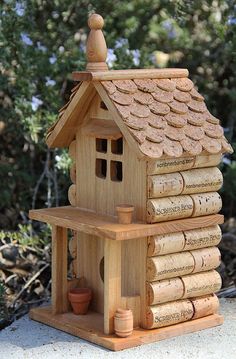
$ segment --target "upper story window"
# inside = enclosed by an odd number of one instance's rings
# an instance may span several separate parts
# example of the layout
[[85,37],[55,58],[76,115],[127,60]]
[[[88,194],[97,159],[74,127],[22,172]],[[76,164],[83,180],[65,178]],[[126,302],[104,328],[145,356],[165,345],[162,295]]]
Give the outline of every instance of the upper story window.
[[121,182],[123,178],[123,173],[122,162],[120,161],[112,161],[114,160],[110,161],[110,172],[111,180],[114,181]]
[[96,175],[97,177],[105,179],[107,175],[107,161],[104,159],[96,159]]
[[96,138],[96,151],[98,152],[107,153],[107,139],[104,139]]
[[[97,177],[104,179],[109,179],[116,182],[122,182],[123,178],[123,164],[120,157],[116,157],[123,154],[123,138],[121,138],[114,140],[96,138],[96,149],[97,155],[95,172]],[[99,155],[100,152],[101,158]]]
[[121,138],[117,140],[111,140],[111,152],[114,154],[123,154],[123,138]]

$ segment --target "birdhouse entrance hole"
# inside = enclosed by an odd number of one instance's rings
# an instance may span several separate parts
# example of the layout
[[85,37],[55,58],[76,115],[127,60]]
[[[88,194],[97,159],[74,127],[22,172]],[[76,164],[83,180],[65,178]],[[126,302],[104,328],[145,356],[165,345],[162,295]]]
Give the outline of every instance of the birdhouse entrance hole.
[[104,282],[104,257],[102,257],[102,258],[99,265],[99,270],[100,276],[103,282]]

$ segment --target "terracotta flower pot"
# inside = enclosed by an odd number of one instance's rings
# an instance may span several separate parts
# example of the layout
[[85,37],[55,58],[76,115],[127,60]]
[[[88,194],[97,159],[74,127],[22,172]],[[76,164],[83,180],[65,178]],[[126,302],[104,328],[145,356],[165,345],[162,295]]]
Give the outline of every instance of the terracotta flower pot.
[[118,216],[118,222],[121,224],[130,224],[132,221],[132,217],[134,210],[134,206],[126,204],[121,204],[123,205],[116,206],[116,208]]
[[71,304],[73,311],[74,314],[79,315],[83,315],[87,313],[88,309],[92,296],[92,290],[89,288],[73,288],[75,289],[71,289],[68,293],[68,298]]
[[133,330],[133,316],[132,311],[128,309],[128,310],[118,308],[116,312],[114,318],[114,326],[115,334],[120,337],[127,337],[132,334]]

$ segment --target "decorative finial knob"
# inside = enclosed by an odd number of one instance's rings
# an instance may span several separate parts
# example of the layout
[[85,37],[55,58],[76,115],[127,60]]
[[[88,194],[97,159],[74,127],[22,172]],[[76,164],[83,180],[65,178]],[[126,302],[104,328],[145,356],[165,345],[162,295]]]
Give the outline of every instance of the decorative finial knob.
[[87,71],[104,71],[108,69],[106,62],[107,52],[107,48],[104,36],[101,29],[102,29],[104,25],[104,21],[102,17],[98,14],[94,14],[89,17],[88,21],[88,25],[91,30],[88,37],[86,51],[86,56],[88,61],[86,68]]
[[101,30],[103,28],[104,24],[104,19],[98,14],[94,14],[90,16],[88,20],[88,25],[91,30],[93,29],[94,30]]

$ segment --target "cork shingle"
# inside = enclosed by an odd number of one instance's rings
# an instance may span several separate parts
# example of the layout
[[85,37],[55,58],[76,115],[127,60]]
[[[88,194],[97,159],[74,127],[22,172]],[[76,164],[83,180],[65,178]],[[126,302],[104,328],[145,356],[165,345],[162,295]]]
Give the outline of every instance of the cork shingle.
[[223,129],[219,124],[219,120],[210,114],[207,108],[202,95],[195,89],[192,81],[188,78],[183,78],[163,79],[148,79],[110,80],[101,82],[109,97],[117,109],[120,116],[126,125],[128,130],[137,142],[140,150],[146,156],[152,158],[159,158],[163,155],[167,155],[171,157],[179,157],[184,154],[197,155],[204,151],[212,154],[220,152],[232,152],[232,148],[225,138],[223,133]]

